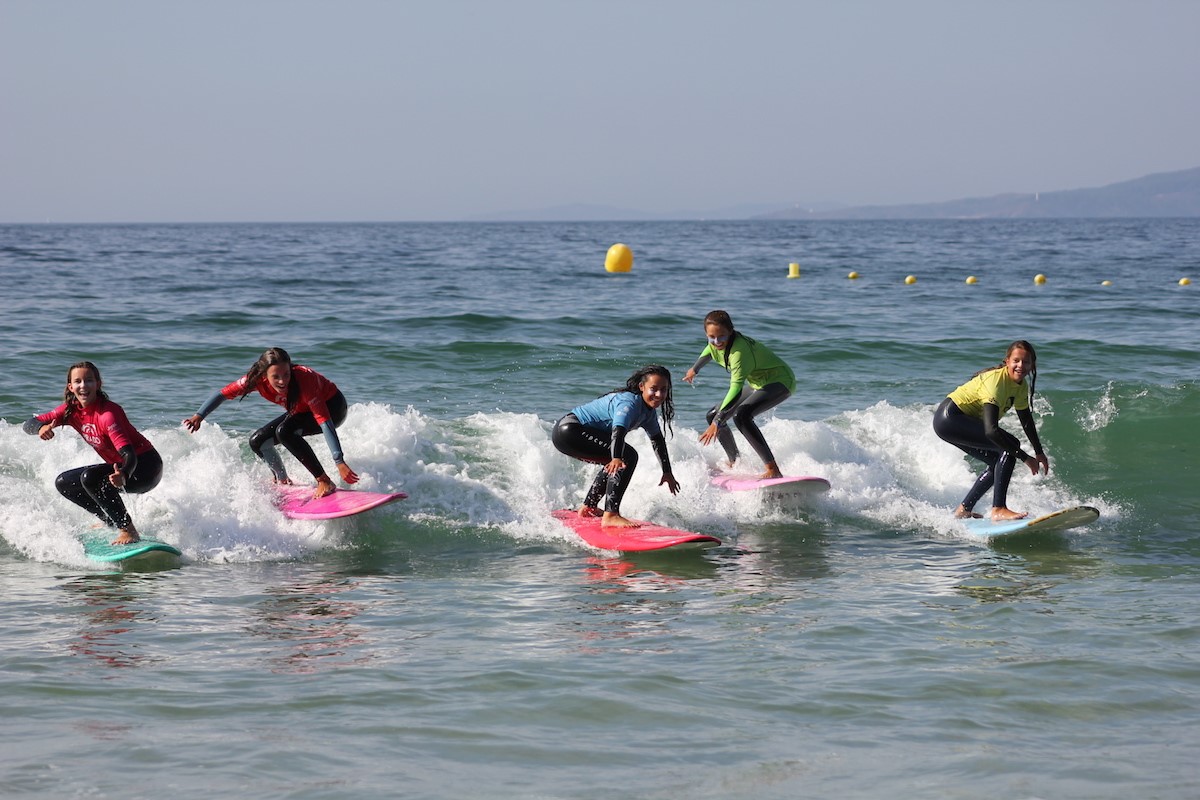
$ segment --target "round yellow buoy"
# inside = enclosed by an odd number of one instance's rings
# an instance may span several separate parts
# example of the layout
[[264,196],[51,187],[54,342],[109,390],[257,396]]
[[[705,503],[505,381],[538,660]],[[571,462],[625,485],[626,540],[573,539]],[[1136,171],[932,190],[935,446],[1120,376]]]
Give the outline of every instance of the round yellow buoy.
[[905,279],[905,283],[910,285],[917,283],[917,278],[912,275],[908,275]]
[[851,280],[855,280],[858,279],[859,275],[856,271],[852,271],[848,274],[847,278]]
[[789,267],[788,278],[800,278],[800,264],[792,262],[794,263],[789,263]]
[[1102,287],[1103,286],[1111,286],[1113,281],[1109,280],[1105,280],[1101,282]]
[[1040,285],[1046,283],[1046,276],[1043,274],[1038,274],[1033,278],[1034,283]]
[[1191,279],[1186,277],[1179,279],[1179,285],[1186,286],[1191,284]]
[[977,283],[978,279],[974,275],[966,277],[965,283],[972,285]]
[[611,246],[607,252],[605,263],[605,268],[607,272],[620,272],[622,273],[631,271],[633,264],[633,254],[629,247],[622,243],[618,243]]

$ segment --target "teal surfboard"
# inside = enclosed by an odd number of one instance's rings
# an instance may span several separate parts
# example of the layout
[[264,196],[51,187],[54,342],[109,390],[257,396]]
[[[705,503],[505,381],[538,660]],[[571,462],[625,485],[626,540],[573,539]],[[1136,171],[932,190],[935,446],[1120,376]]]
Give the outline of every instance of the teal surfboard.
[[86,532],[79,537],[83,544],[85,555],[92,561],[110,564],[124,568],[147,568],[152,569],[171,568],[179,565],[182,552],[168,543],[146,538],[136,543],[125,545],[115,545],[110,543],[116,533],[110,529]]
[[1089,524],[1099,518],[1099,512],[1096,508],[1088,506],[1078,506],[1063,509],[1036,517],[1000,522],[994,522],[986,518],[960,520],[971,538],[990,539],[1024,533],[1061,531]]

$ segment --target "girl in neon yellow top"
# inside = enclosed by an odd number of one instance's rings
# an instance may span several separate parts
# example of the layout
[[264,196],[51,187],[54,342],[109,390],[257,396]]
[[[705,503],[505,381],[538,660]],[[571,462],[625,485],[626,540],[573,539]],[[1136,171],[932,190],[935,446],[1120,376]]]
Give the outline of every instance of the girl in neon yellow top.
[[[955,512],[955,516],[979,518],[983,515],[974,512],[974,506],[990,486],[993,491],[991,518],[995,520],[1021,519],[1027,514],[1007,509],[1006,493],[1017,460],[1026,464],[1034,475],[1042,471],[1048,475],[1049,463],[1039,439],[1031,409],[1036,377],[1036,352],[1029,342],[1020,339],[1009,346],[1003,363],[998,367],[982,371],[948,395],[935,412],[933,424],[935,434],[987,465]],[[1010,409],[1015,410],[1021,425],[1036,455],[1031,456],[1023,451],[1019,439],[998,426],[999,418]]]
[[713,360],[730,372],[729,390],[721,403],[710,410],[706,416],[710,426],[700,435],[700,443],[707,445],[716,439],[722,444],[732,468],[739,455],[736,443],[727,425],[727,420],[732,419],[765,465],[764,479],[782,476],[772,452],[754,421],[754,417],[780,404],[795,391],[796,380],[792,370],[763,344],[735,330],[728,312],[716,310],[705,316],[704,325],[708,343],[693,366],[686,373],[683,380],[692,384],[700,368]]

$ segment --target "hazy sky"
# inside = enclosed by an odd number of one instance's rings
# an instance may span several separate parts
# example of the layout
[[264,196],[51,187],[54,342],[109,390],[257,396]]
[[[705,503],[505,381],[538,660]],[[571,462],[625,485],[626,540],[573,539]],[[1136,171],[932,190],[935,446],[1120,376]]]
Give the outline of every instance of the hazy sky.
[[0,0],[0,221],[161,221],[458,220],[498,212],[587,203],[665,213],[759,203],[887,204],[1095,186],[1200,165],[1200,6],[1195,0],[825,0],[328,0]]

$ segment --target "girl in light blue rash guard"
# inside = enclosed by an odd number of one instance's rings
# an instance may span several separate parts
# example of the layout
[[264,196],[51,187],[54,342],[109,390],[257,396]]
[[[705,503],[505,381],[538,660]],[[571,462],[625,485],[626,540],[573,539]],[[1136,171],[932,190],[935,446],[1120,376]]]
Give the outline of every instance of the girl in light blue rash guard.
[[[578,514],[583,517],[602,516],[602,526],[636,527],[637,523],[620,516],[620,504],[637,464],[638,453],[625,442],[626,433],[633,428],[642,428],[649,435],[653,449],[662,467],[661,485],[665,483],[673,495],[678,493],[679,485],[673,475],[664,438],[656,409],[669,430],[674,417],[670,373],[664,366],[648,365],[627,378],[625,386],[575,408],[556,423],[552,433],[552,442],[559,451],[573,458],[602,465],[586,495]],[[603,513],[599,507],[601,495],[606,499]]]

